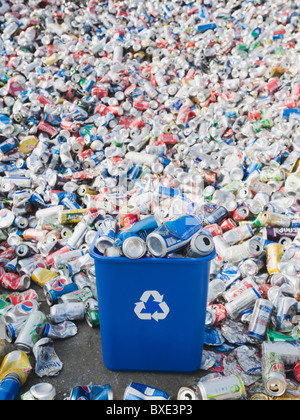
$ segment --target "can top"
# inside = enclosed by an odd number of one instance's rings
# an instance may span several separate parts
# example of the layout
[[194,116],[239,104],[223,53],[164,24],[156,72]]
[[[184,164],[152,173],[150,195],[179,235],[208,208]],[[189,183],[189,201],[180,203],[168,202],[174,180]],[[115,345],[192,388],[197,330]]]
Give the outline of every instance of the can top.
[[38,399],[39,400],[52,400],[54,399],[56,395],[56,391],[53,385],[49,383],[38,383],[40,384],[33,385],[30,389],[30,391],[34,398]]

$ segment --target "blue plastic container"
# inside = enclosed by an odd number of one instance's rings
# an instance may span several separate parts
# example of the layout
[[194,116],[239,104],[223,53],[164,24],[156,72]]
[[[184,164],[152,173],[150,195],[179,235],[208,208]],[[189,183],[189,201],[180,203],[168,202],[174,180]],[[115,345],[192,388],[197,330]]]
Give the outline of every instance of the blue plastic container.
[[95,259],[95,264],[99,309],[99,314],[103,359],[105,366],[109,369],[115,371],[153,371],[176,372],[194,372],[200,368],[202,356],[210,266],[210,262],[215,256],[215,252],[206,257],[197,259],[181,258],[144,258],[136,260],[131,260],[125,257],[114,258],[104,257],[95,246],[97,234],[90,250],[90,255]]

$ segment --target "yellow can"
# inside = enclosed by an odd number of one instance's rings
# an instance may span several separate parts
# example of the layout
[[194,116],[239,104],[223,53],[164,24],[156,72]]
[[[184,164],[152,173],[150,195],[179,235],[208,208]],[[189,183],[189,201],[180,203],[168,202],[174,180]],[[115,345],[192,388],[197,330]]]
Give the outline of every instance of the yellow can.
[[27,136],[22,139],[19,144],[19,148],[24,155],[28,154],[32,152],[32,150],[34,150],[38,143],[38,140],[36,136],[30,135],[32,136]]
[[9,353],[5,356],[2,362],[0,369],[0,381],[9,373],[14,373],[18,374],[20,378],[23,386],[24,385],[30,372],[33,369],[28,358],[27,354],[23,351],[16,350]]
[[270,275],[276,273],[280,273],[280,271],[278,267],[278,263],[280,262],[281,258],[283,255],[283,249],[282,245],[275,243],[273,243],[266,246],[267,267],[267,270]]
[[44,268],[38,267],[33,272],[30,278],[40,286],[42,287],[50,280],[51,280],[59,275],[58,274],[50,270]]

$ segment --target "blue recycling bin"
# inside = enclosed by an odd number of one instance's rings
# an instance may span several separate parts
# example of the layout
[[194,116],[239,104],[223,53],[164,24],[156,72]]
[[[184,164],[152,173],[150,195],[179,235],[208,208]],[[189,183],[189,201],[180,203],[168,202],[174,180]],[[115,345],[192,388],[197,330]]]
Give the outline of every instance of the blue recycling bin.
[[95,246],[99,233],[90,248],[90,255],[95,259],[95,264],[103,361],[105,366],[113,371],[194,372],[200,368],[202,356],[210,267],[210,262],[216,256],[215,251],[208,256],[199,259],[181,258],[152,258],[146,257],[136,260],[132,260],[125,257],[112,258],[103,256]]

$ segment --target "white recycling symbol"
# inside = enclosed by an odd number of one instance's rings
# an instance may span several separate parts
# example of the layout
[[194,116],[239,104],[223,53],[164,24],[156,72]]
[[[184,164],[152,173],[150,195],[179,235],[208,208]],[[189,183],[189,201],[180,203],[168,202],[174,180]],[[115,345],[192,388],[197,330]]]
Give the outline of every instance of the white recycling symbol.
[[158,291],[152,290],[148,290],[143,293],[140,299],[140,301],[135,303],[134,311],[139,319],[145,320],[149,320],[153,319],[157,322],[166,318],[170,310],[167,304],[163,301],[163,297]]

